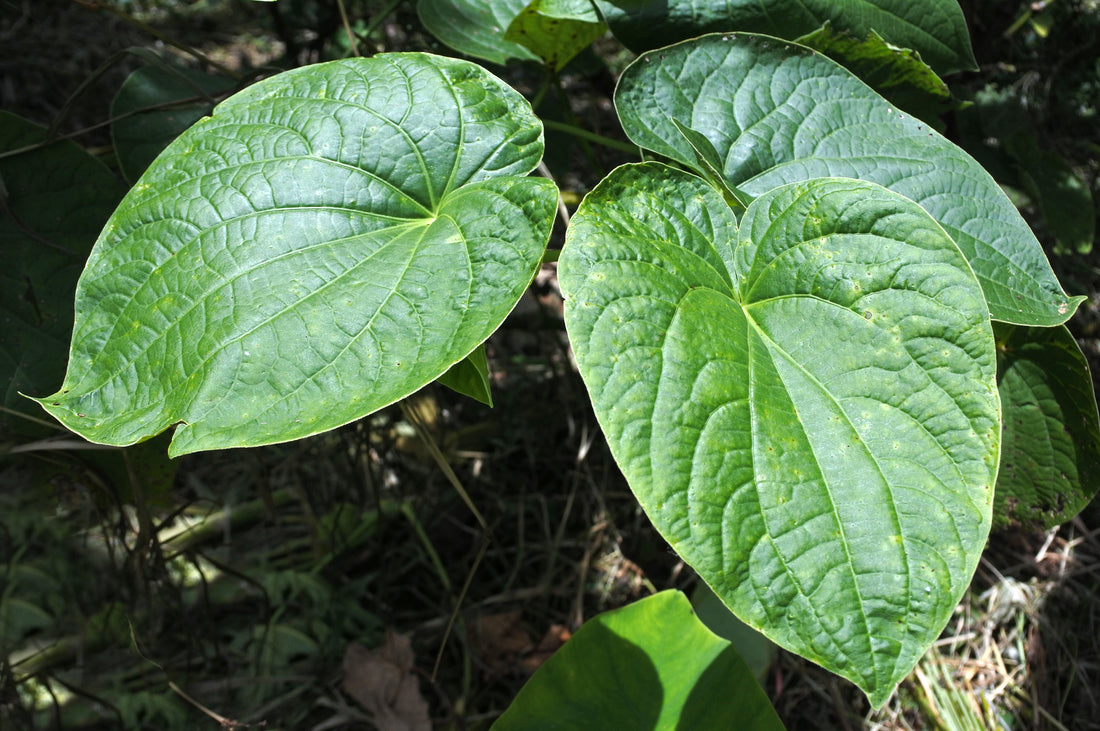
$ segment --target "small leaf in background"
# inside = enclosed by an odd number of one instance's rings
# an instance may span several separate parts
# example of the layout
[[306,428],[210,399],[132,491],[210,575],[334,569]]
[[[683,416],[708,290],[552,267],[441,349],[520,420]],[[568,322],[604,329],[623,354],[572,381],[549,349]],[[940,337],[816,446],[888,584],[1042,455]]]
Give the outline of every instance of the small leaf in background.
[[1041,144],[1033,125],[1029,102],[1024,92],[1015,86],[1007,88],[989,84],[975,93],[969,103],[958,110],[956,120],[961,143],[1004,185],[1023,189],[1029,199],[1020,204],[1034,203],[1051,238],[1055,254],[1089,253],[1095,234],[1094,202],[1088,185],[1057,152]]
[[78,478],[82,471],[89,466],[94,467],[113,486],[109,497],[97,491],[95,496],[99,501],[117,500],[129,505],[144,503],[147,507],[155,509],[168,509],[172,504],[171,492],[179,466],[179,462],[168,458],[167,451],[170,442],[169,435],[163,434],[124,449],[97,449],[87,450],[78,462],[57,461],[55,469],[57,474],[68,474],[70,479]]
[[746,209],[752,198],[733,187],[725,178],[722,172],[724,164],[708,138],[695,130],[687,126],[675,118],[673,123],[695,153],[696,157],[696,170],[721,193],[728,206],[738,214]]
[[171,729],[184,727],[190,723],[194,724],[194,717],[189,715],[187,704],[175,694],[169,691],[159,691],[128,689],[120,690],[112,689],[103,693],[104,699],[116,712],[120,728],[148,728]]
[[730,184],[753,197],[786,183],[822,177],[854,177],[881,184],[923,206],[954,239],[981,281],[992,318],[1018,324],[1049,326],[1067,321],[1084,298],[1065,295],[1037,239],[992,177],[970,156],[921,121],[901,112],[836,62],[802,47],[755,34],[709,35],[643,55],[626,69],[615,92],[615,104],[625,132],[637,145],[697,169],[696,151],[685,139],[676,123],[690,127],[708,138],[724,164],[723,173]]
[[[5,259],[0,279],[0,380],[4,385],[2,406],[38,417],[42,412],[18,393],[42,393],[54,387],[61,377],[73,323],[73,298],[80,272],[98,233],[125,192],[125,187],[104,165],[71,141],[59,141],[44,147],[32,147],[45,139],[45,129],[7,112],[0,112],[0,153],[28,147],[26,151],[0,159],[0,251]],[[23,420],[3,414],[0,419],[19,431],[36,434],[42,431]]]
[[1075,172],[1061,156],[1051,150],[1042,148],[1030,128],[1003,140],[1004,149],[1016,165],[1019,178],[1025,190],[1037,204],[1044,223],[1054,239],[1054,253],[1063,255],[1070,253],[1087,254],[1092,250],[1096,217],[1090,186]]
[[686,597],[680,591],[666,591],[599,615],[585,623],[529,680],[503,715],[491,726],[494,731],[533,729],[572,731],[619,729],[720,729],[733,727],[763,731],[780,731],[783,727],[766,696],[749,669],[727,641],[711,633],[694,614]]
[[928,122],[943,125],[937,117],[949,109],[952,94],[946,84],[914,51],[888,43],[872,30],[866,37],[857,37],[849,33],[835,30],[828,25],[797,39],[798,43],[814,49],[845,67],[878,93],[903,110]]
[[235,82],[227,78],[200,72],[166,59],[162,66],[146,65],[132,72],[123,83],[111,104],[111,135],[120,166],[127,180],[134,182],[169,143],[197,120],[211,113],[215,105],[215,95],[233,88]]
[[1067,328],[1028,328],[997,324],[999,390],[1004,411],[1001,468],[998,476],[994,517],[997,528],[1009,524],[1044,529],[1067,522],[1088,504],[1100,488],[1100,428],[1092,379],[1085,358]]
[[88,617],[85,629],[85,640],[89,646],[102,646],[133,647],[134,639],[134,628],[126,605],[117,601],[111,601],[101,606],[92,616]]
[[711,589],[704,582],[699,582],[691,596],[692,605],[700,621],[719,637],[728,640],[750,669],[757,680],[763,684],[768,671],[775,661],[778,654],[778,647],[763,634],[747,625],[728,609]]
[[473,63],[418,53],[398,53],[314,65],[279,74],[234,95],[175,140],[148,169],[106,225],[79,282],[69,368],[59,393],[38,401],[65,425],[94,442],[132,445],[177,424],[169,454],[282,442],[326,431],[364,416],[418,390],[464,359],[496,329],[519,300],[540,265],[555,214],[556,188],[546,179],[527,176],[543,153],[542,126],[521,95]]
[[537,0],[539,12],[548,16],[566,19],[570,19],[593,23],[601,22],[600,15],[591,0]]
[[712,32],[754,32],[792,40],[813,32],[828,23],[838,31],[866,39],[873,31],[893,45],[913,49],[938,73],[977,69],[964,16],[956,0],[927,0],[915,3],[910,0],[708,0],[634,0],[626,4],[620,0],[595,0],[616,38],[635,51],[640,52]]
[[257,675],[272,676],[280,669],[290,667],[297,661],[307,661],[316,657],[319,651],[319,645],[315,640],[296,627],[271,621],[267,624],[256,625],[253,629],[252,638],[257,655],[256,666]]
[[752,201],[739,224],[717,190],[698,177],[658,163],[619,167],[591,192],[574,215],[558,265],[568,332],[599,423],[629,485],[660,534],[741,619],[779,644],[853,681],[880,707],[944,628],[974,572],[990,527],[1000,434],[993,336],[981,288],[957,245],[915,202],[874,184],[848,179],[817,179],[775,188]]
[[[56,624],[55,618],[42,608],[29,601],[19,598],[10,588],[12,584],[6,584],[6,590],[0,597],[0,649],[6,657],[23,642],[24,638],[32,634],[49,630]],[[5,575],[5,579],[11,578]]]
[[551,71],[558,72],[581,51],[603,35],[607,28],[598,16],[590,3],[568,3],[561,0],[533,0],[512,20],[504,36],[505,40],[521,44],[539,56]]
[[348,644],[343,663],[343,690],[370,714],[373,723],[379,731],[430,731],[431,725],[428,703],[421,694],[417,675],[414,671],[414,657],[409,636],[388,631],[380,648],[370,650],[357,643]]
[[449,370],[437,379],[439,383],[461,394],[474,399],[488,406],[493,407],[490,383],[489,368],[484,344],[481,344],[465,358],[452,366]]
[[483,0],[418,0],[417,11],[421,22],[428,31],[443,43],[456,51],[500,65],[504,65],[513,60],[524,61],[540,61],[539,56],[523,45],[504,37],[511,23],[526,7],[530,0],[494,0],[490,3]]

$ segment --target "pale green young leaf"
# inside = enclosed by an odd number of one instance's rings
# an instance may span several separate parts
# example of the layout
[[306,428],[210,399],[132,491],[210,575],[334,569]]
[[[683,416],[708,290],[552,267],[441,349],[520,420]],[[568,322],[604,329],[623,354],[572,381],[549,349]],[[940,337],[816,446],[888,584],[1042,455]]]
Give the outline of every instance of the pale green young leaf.
[[716,151],[708,138],[695,130],[674,119],[673,123],[695,153],[696,159],[696,170],[721,192],[726,202],[735,212],[739,213],[745,209],[751,200],[747,195],[733,187],[725,178],[722,170],[724,166]]
[[578,54],[606,32],[607,26],[598,18],[590,4],[588,8],[592,12],[581,15],[561,15],[570,11],[568,6],[562,7],[562,3],[553,3],[548,0],[532,0],[511,22],[504,36],[505,40],[521,44],[539,56],[550,70],[558,72]]
[[935,221],[915,203],[878,185],[849,179],[817,179],[766,191],[750,204],[739,225],[718,191],[694,175],[652,163],[619,168],[588,195],[573,219],[559,263],[567,328],[599,421],[621,470],[655,527],[740,618],[781,645],[854,681],[880,706],[943,629],[974,571],[990,527],[1000,434],[994,341],[980,286],[958,247]]

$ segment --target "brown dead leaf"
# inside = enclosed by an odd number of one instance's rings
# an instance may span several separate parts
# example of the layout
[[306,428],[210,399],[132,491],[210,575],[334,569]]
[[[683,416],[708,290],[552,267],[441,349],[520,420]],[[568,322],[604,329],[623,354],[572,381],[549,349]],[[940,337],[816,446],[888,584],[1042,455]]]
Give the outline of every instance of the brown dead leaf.
[[472,646],[485,665],[493,671],[500,673],[512,673],[531,674],[569,638],[569,630],[562,625],[553,625],[537,644],[523,622],[520,609],[507,612],[479,617],[471,621],[468,627]]
[[531,652],[524,654],[521,663],[526,672],[533,673],[558,649],[572,636],[566,625],[558,624],[552,624],[543,637]]
[[431,731],[428,703],[421,694],[417,677],[413,672],[414,657],[409,636],[387,631],[382,647],[372,651],[355,642],[348,645],[343,662],[343,689],[372,716],[372,720],[380,731]]
[[493,671],[500,673],[516,672],[519,668],[519,657],[534,646],[534,642],[523,624],[520,609],[502,613],[478,617],[469,622],[468,629],[472,646],[484,664]]

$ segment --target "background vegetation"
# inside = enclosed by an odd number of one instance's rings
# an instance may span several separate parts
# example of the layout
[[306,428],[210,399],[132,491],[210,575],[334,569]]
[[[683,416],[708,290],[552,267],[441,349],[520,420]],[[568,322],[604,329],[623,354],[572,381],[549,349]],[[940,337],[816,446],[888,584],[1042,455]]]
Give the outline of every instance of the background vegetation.
[[[696,579],[652,530],[606,451],[566,345],[554,269],[548,264],[503,328],[488,343],[497,408],[490,409],[438,387],[330,434],[286,445],[191,456],[169,463],[161,439],[127,450],[91,449],[25,412],[5,411],[0,436],[0,728],[193,728],[227,726],[305,729],[424,727],[424,716],[364,690],[380,677],[411,678],[435,728],[488,728],[530,673],[588,617],[665,587],[693,590]],[[1014,525],[994,534],[973,584],[940,642],[885,708],[872,714],[858,690],[792,655],[763,653],[762,682],[789,728],[1100,728],[1100,509],[1095,501],[1078,518],[1050,532]],[[125,115],[116,97],[128,74],[148,61],[136,47],[222,78],[223,84],[163,106],[164,112],[199,115],[204,104],[274,71],[352,54],[406,49],[452,53],[421,28],[414,2],[357,0],[90,2],[0,0],[0,101],[4,107],[89,150],[117,176],[134,162],[116,157],[110,123]],[[1100,6],[1088,0],[1029,3],[976,0],[964,4],[981,70],[950,79],[954,97],[942,115],[944,129],[1003,182],[1039,234],[1067,291],[1091,296],[1070,324],[1096,373],[1100,354],[1100,273],[1093,252],[1100,159]],[[631,55],[604,38],[549,83],[537,69],[520,64],[492,68],[559,124],[547,134],[546,163],[570,207],[628,152],[557,130],[571,123],[621,141],[610,98],[615,79]],[[73,213],[47,199],[47,215],[61,221]],[[0,175],[8,180],[14,155],[0,155]]]

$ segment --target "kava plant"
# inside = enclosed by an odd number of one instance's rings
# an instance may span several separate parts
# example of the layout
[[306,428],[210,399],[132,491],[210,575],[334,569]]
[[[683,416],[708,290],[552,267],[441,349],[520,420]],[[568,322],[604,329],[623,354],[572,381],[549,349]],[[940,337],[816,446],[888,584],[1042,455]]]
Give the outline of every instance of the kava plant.
[[[613,101],[624,130],[645,159],[616,169],[588,194],[572,218],[558,265],[569,339],[610,448],[645,512],[668,542],[737,616],[782,646],[852,680],[879,707],[937,637],[969,584],[995,517],[1013,507],[1066,520],[1095,493],[1098,436],[1095,401],[1084,360],[1064,325],[1083,298],[1065,295],[1034,235],[990,175],[964,151],[855,75],[868,50],[925,81],[974,64],[956,3],[829,3],[713,3],[520,2],[493,4],[421,1],[420,14],[443,40],[500,64],[517,57],[557,71],[608,27],[640,55],[622,75]],[[395,53],[318,64],[277,74],[236,93],[172,141],[133,185],[102,231],[79,280],[68,369],[60,390],[36,401],[65,426],[93,442],[125,447],[172,429],[171,455],[300,439],[361,418],[437,380],[483,400],[489,391],[483,345],[512,309],[542,263],[558,203],[554,183],[531,174],[543,155],[543,125],[520,94],[476,63],[424,53]],[[700,627],[680,594],[667,592],[593,621],[538,673],[497,725],[507,729],[558,713],[562,729],[600,720],[602,696],[619,693],[649,725],[700,728],[748,707],[757,728],[779,724],[731,646]],[[917,84],[875,77],[884,93]]]

